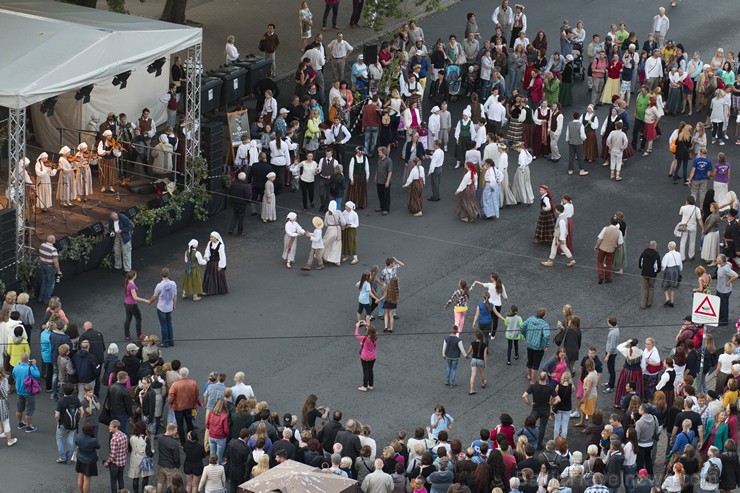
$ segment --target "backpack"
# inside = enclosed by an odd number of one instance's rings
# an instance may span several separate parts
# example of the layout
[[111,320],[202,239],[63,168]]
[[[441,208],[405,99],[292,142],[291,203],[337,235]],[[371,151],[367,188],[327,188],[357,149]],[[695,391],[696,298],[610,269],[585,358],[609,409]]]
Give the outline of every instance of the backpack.
[[543,452],[543,458],[544,458],[548,468],[548,475],[552,478],[560,478],[560,473],[562,472],[561,465],[560,455],[555,452],[551,453],[552,457],[550,457],[548,452]]
[[79,423],[79,402],[75,402],[77,399],[69,399],[66,405],[63,409],[61,413],[61,417],[60,421],[62,426],[65,430],[77,430]]
[[721,472],[716,462],[709,460],[709,462],[706,474],[701,478],[700,483],[700,488],[703,490],[712,491],[717,489],[719,485]]

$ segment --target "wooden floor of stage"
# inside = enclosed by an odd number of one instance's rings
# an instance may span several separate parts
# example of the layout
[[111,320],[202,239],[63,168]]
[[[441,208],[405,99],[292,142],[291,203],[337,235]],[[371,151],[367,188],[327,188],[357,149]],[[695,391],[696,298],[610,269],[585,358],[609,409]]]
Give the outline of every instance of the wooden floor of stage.
[[[88,202],[73,202],[73,207],[62,207],[55,199],[53,206],[44,213],[38,209],[36,215],[27,217],[27,224],[33,229],[31,233],[31,246],[36,250],[49,234],[54,235],[57,241],[67,236],[74,237],[82,230],[98,222],[107,223],[111,212],[121,212],[126,213],[132,207],[146,208],[147,201],[157,197],[154,192],[142,194],[132,193],[124,187],[114,187],[117,193],[101,192],[97,189],[92,196],[87,196]],[[2,196],[5,197],[5,190],[2,190]],[[57,189],[54,185],[54,194]]]

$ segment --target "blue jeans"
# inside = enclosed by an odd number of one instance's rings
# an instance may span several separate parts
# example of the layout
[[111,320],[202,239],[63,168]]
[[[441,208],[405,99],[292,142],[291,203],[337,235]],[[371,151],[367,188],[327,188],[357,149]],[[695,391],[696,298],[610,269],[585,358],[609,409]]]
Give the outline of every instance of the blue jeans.
[[[697,392],[701,393],[705,393],[706,391],[706,375],[707,374],[702,371],[697,376],[698,383],[697,384]],[[705,366],[707,364],[706,360],[705,362]]]
[[376,146],[378,138],[379,128],[377,127],[366,127],[363,129],[364,137],[364,144],[365,150],[368,156],[372,156],[375,151]]
[[454,385],[455,383],[458,363],[458,359],[454,359],[448,358],[447,360],[446,375],[446,380],[450,385]]
[[717,296],[720,298],[719,319],[719,323],[728,323],[729,313],[729,299],[732,292],[724,293],[716,292]]
[[210,455],[217,454],[218,458],[218,464],[221,464],[225,449],[226,445],[226,438],[216,439],[209,437]]
[[55,286],[56,278],[56,268],[52,265],[41,264],[41,286],[39,296],[39,301],[46,302],[51,298]]
[[623,480],[625,489],[625,493],[632,493],[634,486],[634,479],[636,471],[636,464],[631,466],[625,466],[623,470]]
[[52,379],[51,398],[55,399],[59,397],[60,393],[59,391],[58,372],[58,366],[54,363],[52,370],[53,374]]
[[570,417],[570,410],[563,411],[559,410],[555,413],[554,424],[554,436],[555,438],[559,435],[565,439],[567,438],[569,421]]
[[56,433],[56,441],[60,460],[70,461],[75,448],[75,430],[68,430],[61,426],[57,426]]
[[172,312],[163,312],[157,309],[157,313],[160,324],[161,329],[162,341],[164,347],[173,346],[173,335],[172,316]]
[[125,467],[118,466],[112,463],[109,463],[110,482],[111,486],[111,491],[121,491],[124,487],[124,473]]

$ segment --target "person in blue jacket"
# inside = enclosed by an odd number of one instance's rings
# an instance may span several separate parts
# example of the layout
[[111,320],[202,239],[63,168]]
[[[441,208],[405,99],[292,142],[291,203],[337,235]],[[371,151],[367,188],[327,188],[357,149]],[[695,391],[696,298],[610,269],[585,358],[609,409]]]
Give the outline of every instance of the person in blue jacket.
[[30,376],[35,379],[40,378],[40,373],[36,365],[36,359],[29,359],[29,355],[25,353],[21,355],[21,361],[13,368],[13,376],[15,380],[17,399],[16,415],[18,422],[18,429],[30,433],[37,431],[37,428],[32,425],[32,419],[35,409],[35,402],[36,396],[32,394],[30,385],[28,389],[25,383],[25,379]]
[[132,222],[125,214],[121,213],[111,212],[108,227],[109,233],[114,240],[113,250],[114,266],[117,271],[123,268],[125,272],[131,271],[132,236],[134,227]]

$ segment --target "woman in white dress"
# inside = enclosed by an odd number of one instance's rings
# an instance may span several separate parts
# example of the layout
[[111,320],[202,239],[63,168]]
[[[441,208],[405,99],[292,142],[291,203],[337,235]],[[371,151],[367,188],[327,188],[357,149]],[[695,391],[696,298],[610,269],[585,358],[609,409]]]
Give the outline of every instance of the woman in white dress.
[[92,195],[93,191],[92,186],[92,176],[90,166],[90,158],[85,157],[88,147],[87,143],[83,142],[78,145],[76,154],[77,166],[78,170],[76,175],[75,188],[78,195],[76,200],[79,202],[88,200],[86,197]]
[[341,255],[342,247],[341,232],[345,223],[344,218],[342,213],[337,211],[337,205],[335,200],[329,201],[328,209],[324,218],[324,223],[327,228],[323,239],[324,243],[324,249],[323,258],[325,262],[332,263],[338,266],[341,266]]
[[71,152],[71,150],[68,146],[64,146],[59,152],[60,156],[59,159],[58,168],[61,172],[57,186],[57,199],[63,207],[72,207],[71,201],[75,199],[77,194],[76,191],[73,167],[67,158]]
[[274,189],[274,182],[276,178],[276,174],[273,172],[267,173],[267,179],[261,205],[261,218],[264,223],[272,222],[276,220],[276,199]]
[[297,238],[300,236],[306,236],[308,235],[304,229],[297,223],[297,216],[295,212],[290,212],[287,216],[287,221],[285,225],[284,248],[282,258],[287,261],[286,266],[288,268],[292,268],[292,264],[295,260],[297,248]]
[[710,213],[704,221],[702,233],[703,239],[701,251],[701,258],[710,266],[716,265],[715,260],[717,256],[720,252],[719,247],[719,224],[721,221],[721,217],[719,213],[719,207],[716,201],[710,204]]
[[688,256],[690,261],[694,261],[696,246],[697,228],[703,228],[704,224],[702,218],[701,211],[695,204],[695,200],[693,196],[687,196],[684,205],[680,208],[679,213],[681,220],[677,226],[675,232],[676,236],[681,238],[680,245],[680,254],[682,262],[686,260],[687,246],[688,241]]
[[508,171],[509,160],[508,159],[507,145],[503,142],[497,143],[498,151],[498,157],[494,160],[496,168],[502,175],[502,180],[500,184],[499,203],[500,207],[512,205],[516,205],[516,199],[511,188],[509,180]]
[[306,1],[300,3],[299,16],[299,21],[301,36],[301,53],[305,52],[308,41],[311,37],[312,21],[312,14]]
[[35,169],[37,180],[36,187],[37,201],[36,206],[41,212],[45,212],[53,206],[51,178],[57,174],[57,169],[52,169],[51,164],[48,160],[48,153],[42,152],[39,156],[35,164]]
[[518,143],[514,149],[519,152],[518,165],[513,182],[511,187],[516,203],[523,203],[530,206],[534,201],[534,197],[530,177],[530,171],[529,166],[533,159],[531,155],[524,146],[523,143]]

